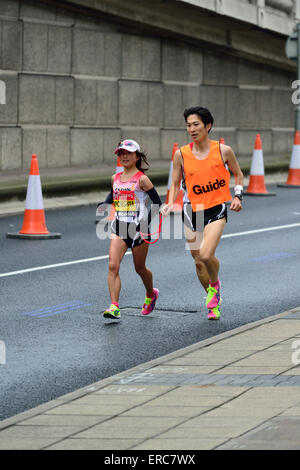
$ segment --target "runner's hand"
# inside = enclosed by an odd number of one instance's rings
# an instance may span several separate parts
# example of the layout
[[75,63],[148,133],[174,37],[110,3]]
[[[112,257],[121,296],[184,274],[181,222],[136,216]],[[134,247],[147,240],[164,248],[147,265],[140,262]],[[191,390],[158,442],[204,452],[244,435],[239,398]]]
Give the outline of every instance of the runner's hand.
[[243,208],[242,203],[239,198],[235,197],[234,197],[231,203],[230,209],[237,212],[241,211]]
[[173,205],[171,204],[165,204],[161,207],[160,211],[162,215],[163,216],[167,216],[171,212]]

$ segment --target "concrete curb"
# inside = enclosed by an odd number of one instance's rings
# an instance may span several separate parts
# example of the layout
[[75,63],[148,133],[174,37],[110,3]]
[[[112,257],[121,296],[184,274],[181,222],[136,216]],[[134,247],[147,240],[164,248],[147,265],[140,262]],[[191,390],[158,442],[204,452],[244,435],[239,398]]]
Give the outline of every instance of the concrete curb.
[[[41,182],[43,195],[47,197],[61,196],[86,192],[109,190],[111,186],[111,175],[104,175],[106,176],[74,177],[67,176],[64,178],[60,178],[56,181],[47,181],[46,178],[41,177],[42,181]],[[21,183],[12,183],[11,185],[7,184],[0,188],[0,201],[7,201],[13,198],[26,199],[27,183]],[[155,185],[167,183],[169,173],[165,170],[160,171],[155,171],[147,173]]]
[[[52,178],[48,180],[46,176],[41,175],[41,182],[43,194],[46,197],[61,196],[86,192],[109,190],[111,183],[111,173],[106,173],[105,175],[95,177],[94,175],[84,176],[73,176],[67,175],[64,177],[60,177],[55,180]],[[8,201],[14,198],[21,200],[26,199],[27,185],[27,181],[18,182],[14,181],[11,183],[4,183],[0,189],[0,201]],[[154,185],[165,185],[168,183],[169,169],[163,168],[154,168],[147,173]],[[282,172],[288,172],[289,167],[287,163],[270,163],[265,165],[265,173],[270,174]],[[250,166],[241,164],[241,169],[246,177],[250,171]]]
[[206,339],[175,351],[122,372],[96,382],[69,393],[53,400],[4,420],[0,422],[0,430],[10,427],[20,422],[48,411],[62,404],[68,403],[113,383],[128,376],[138,372],[144,372],[164,362],[174,359],[210,345],[227,338],[235,336],[264,324],[271,323],[284,317],[289,314],[300,310],[300,306],[264,319],[249,323],[234,329]]

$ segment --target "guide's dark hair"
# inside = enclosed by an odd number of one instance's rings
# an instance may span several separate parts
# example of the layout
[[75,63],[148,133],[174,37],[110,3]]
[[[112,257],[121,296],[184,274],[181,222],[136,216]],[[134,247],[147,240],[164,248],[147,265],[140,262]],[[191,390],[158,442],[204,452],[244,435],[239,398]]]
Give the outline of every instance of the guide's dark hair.
[[200,106],[196,106],[194,107],[190,107],[185,109],[183,114],[186,122],[187,122],[188,115],[189,116],[195,114],[201,119],[205,126],[210,123],[213,127],[214,119],[210,111],[206,108]]

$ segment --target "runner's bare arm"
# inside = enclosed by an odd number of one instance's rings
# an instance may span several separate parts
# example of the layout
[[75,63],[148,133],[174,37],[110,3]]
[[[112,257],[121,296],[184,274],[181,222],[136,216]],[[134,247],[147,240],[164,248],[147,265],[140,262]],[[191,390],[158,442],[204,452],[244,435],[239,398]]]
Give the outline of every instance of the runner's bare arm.
[[152,219],[153,218],[159,213],[159,209],[162,203],[160,197],[155,189],[153,184],[149,178],[145,175],[142,175],[139,182],[140,186],[141,189],[147,193],[151,201],[152,201],[151,210],[149,210],[147,217],[145,216],[143,220],[140,221],[140,226],[143,227],[143,225],[146,221],[146,226],[145,233],[148,229]]
[[149,178],[146,175],[142,175],[140,179],[140,188],[148,194],[153,204],[158,205],[160,208],[161,202],[161,200],[153,184]]
[[175,200],[176,200],[179,191],[182,178],[183,164],[182,158],[180,150],[177,150],[174,155],[173,162],[172,182],[169,191],[169,195],[168,204],[164,205],[161,211],[164,216],[168,215],[171,210]]
[[[222,154],[224,161],[228,166],[229,170],[233,173],[235,180],[235,185],[243,186],[243,174],[240,167],[236,157],[231,147],[223,144],[221,144],[221,148]],[[242,210],[242,204],[239,198],[234,197],[231,204],[230,209],[238,212],[238,211]]]
[[153,184],[150,179],[146,175],[142,175],[140,179],[140,188],[144,191],[146,192],[152,189],[153,188]]

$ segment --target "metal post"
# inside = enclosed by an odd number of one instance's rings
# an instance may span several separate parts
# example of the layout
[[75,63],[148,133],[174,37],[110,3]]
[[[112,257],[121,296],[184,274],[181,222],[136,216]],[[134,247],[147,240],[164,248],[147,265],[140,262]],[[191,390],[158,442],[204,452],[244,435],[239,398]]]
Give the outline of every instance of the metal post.
[[[297,75],[298,82],[300,79],[300,23],[297,23],[297,73],[298,77]],[[296,119],[295,126],[296,130],[300,130],[300,101],[297,105],[296,110]]]

